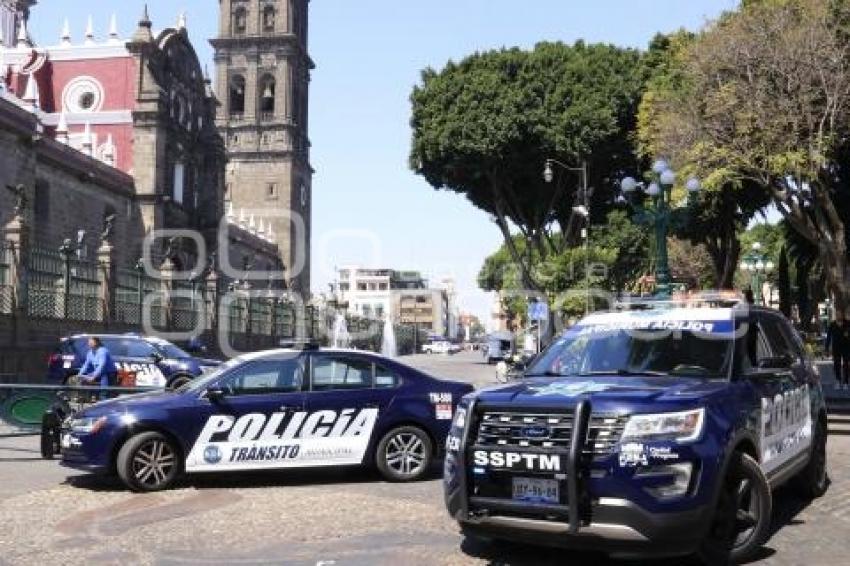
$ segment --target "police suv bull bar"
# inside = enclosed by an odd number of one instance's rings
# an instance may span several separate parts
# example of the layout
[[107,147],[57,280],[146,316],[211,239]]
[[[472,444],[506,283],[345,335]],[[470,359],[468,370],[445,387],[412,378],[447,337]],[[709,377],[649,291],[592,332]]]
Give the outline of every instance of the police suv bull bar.
[[[588,399],[583,399],[574,407],[569,449],[567,456],[566,474],[568,505],[567,527],[570,534],[577,534],[581,527],[581,514],[584,491],[583,490],[581,468],[583,453],[588,435],[592,406]],[[469,505],[471,499],[475,499],[493,509],[506,511],[526,509],[528,505],[508,500],[496,501],[489,498],[470,498],[468,488],[467,450],[471,431],[477,427],[476,410],[477,401],[473,399],[468,408],[469,421],[462,434],[457,466],[461,472],[458,477],[459,491],[462,495],[460,508],[461,518],[470,519],[489,516],[490,511],[489,507],[470,514]],[[544,510],[548,507],[554,509],[561,506],[536,504],[537,509]]]

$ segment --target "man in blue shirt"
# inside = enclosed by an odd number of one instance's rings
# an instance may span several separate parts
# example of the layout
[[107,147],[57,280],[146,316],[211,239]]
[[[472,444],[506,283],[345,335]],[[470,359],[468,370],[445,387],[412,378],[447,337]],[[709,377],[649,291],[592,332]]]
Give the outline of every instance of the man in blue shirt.
[[86,357],[85,361],[78,374],[82,384],[98,384],[102,387],[107,387],[116,383],[118,371],[116,366],[108,349],[104,347],[101,341],[98,337],[89,337],[88,344],[90,349]]

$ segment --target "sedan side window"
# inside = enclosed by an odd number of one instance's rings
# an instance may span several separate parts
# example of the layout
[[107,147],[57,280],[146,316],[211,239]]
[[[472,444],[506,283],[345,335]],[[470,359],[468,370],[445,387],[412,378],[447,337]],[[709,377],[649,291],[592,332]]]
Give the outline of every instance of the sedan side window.
[[297,392],[301,390],[303,379],[303,366],[298,357],[286,360],[273,360],[253,362],[242,368],[235,370],[217,384],[230,395],[248,395]]
[[362,359],[334,356],[318,356],[313,358],[312,371],[312,391],[363,389],[371,389],[373,381],[373,364],[369,361]]
[[401,383],[401,379],[395,373],[384,367],[376,364],[375,367],[375,388],[386,389],[397,387]]

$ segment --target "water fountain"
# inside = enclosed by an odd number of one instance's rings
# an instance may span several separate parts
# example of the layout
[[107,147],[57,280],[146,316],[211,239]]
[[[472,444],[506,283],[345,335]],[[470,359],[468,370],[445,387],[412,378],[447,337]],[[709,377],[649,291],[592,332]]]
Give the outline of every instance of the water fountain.
[[350,344],[350,335],[347,328],[346,318],[345,318],[344,314],[338,312],[335,317],[332,330],[331,346],[335,348],[348,348]]
[[397,347],[394,327],[390,318],[386,316],[384,324],[381,350],[381,354],[387,357],[395,357],[397,354]]

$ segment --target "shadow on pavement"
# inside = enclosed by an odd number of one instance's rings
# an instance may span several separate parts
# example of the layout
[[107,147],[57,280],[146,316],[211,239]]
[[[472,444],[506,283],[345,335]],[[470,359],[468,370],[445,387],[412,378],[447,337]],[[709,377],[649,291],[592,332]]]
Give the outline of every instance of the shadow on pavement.
[[[530,566],[534,565],[591,564],[598,566],[637,564],[644,566],[696,566],[702,563],[695,557],[683,557],[652,560],[640,559],[630,560],[610,558],[602,554],[546,548],[504,541],[490,541],[474,537],[465,537],[460,548],[468,556],[479,559],[487,560],[489,564],[502,565]],[[781,487],[775,493],[770,533],[771,538],[782,529],[804,524],[803,520],[796,517],[813,502],[799,497],[789,487]],[[775,556],[776,551],[769,546],[770,538],[768,542],[748,564],[757,563]]]
[[[354,484],[386,483],[377,471],[367,468],[354,466],[343,468],[321,468],[227,472],[210,474],[197,474],[186,476],[175,485],[176,489],[189,487],[201,490],[210,489],[235,488],[250,489],[256,488],[317,486]],[[111,476],[92,474],[68,477],[65,483],[76,488],[103,492],[128,491],[126,487],[116,476]],[[434,464],[430,472],[420,482],[432,481],[441,478],[441,462]]]
[[536,566],[575,564],[591,564],[595,566],[631,565],[652,566],[696,566],[701,563],[694,558],[682,557],[650,560],[638,558],[626,560],[609,558],[605,554],[580,551],[574,551],[558,548],[549,548],[504,541],[489,541],[475,537],[465,537],[461,545],[463,553],[473,558],[485,560],[491,565]]

